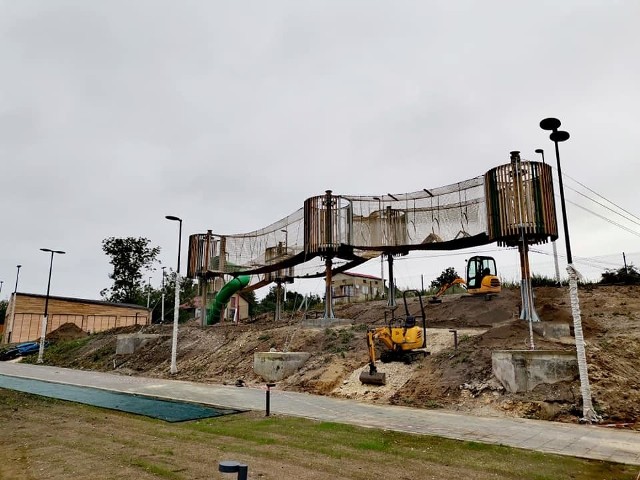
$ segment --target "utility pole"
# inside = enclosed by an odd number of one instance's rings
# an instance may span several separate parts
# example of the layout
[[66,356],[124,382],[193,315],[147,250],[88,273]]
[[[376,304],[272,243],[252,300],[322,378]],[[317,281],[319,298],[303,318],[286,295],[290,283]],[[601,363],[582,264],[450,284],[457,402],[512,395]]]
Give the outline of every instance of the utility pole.
[[151,277],[149,277],[148,285],[147,304],[147,308],[148,310],[150,306],[150,302],[151,284]]
[[162,267],[162,290],[161,297],[162,297],[161,304],[161,318],[160,323],[164,323],[165,313],[165,271],[166,267]]

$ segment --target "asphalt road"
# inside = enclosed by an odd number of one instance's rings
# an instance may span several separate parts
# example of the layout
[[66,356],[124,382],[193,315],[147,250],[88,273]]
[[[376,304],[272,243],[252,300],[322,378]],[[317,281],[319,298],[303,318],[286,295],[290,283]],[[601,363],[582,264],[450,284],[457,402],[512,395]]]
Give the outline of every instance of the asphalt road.
[[[271,390],[271,412],[323,421],[327,421],[469,441],[497,444],[555,454],[640,465],[640,432],[594,426],[509,418],[471,416],[440,410],[428,410],[394,406],[374,405],[355,401],[293,392],[279,391],[277,387]],[[0,362],[0,374],[66,384],[91,387],[120,392],[145,395],[230,408],[265,411],[266,389],[228,386],[142,377],[124,376],[114,374],[8,362]]]

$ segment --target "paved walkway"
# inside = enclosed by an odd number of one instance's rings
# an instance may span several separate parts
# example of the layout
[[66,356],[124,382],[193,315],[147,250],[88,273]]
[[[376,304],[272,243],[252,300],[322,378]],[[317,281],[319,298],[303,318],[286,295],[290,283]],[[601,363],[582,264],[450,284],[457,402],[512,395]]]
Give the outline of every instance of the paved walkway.
[[[354,401],[300,393],[280,391],[276,389],[271,390],[271,413],[281,414],[390,430],[437,436],[461,440],[503,445],[543,452],[630,464],[640,465],[640,432],[613,429],[595,426],[568,424],[522,419],[468,416],[439,410],[426,410],[403,407],[367,404]],[[239,409],[265,410],[265,391],[257,388],[242,388],[172,380],[145,378],[16,363],[0,362],[0,374],[146,395]]]

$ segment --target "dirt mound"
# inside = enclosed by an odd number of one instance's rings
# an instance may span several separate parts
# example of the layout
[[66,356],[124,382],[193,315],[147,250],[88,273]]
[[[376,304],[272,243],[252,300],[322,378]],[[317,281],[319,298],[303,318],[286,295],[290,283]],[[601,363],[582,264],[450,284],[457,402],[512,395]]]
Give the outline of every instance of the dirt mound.
[[[380,364],[380,370],[387,373],[387,386],[362,386],[357,379],[368,360],[365,333],[368,326],[385,323],[386,300],[335,306],[335,316],[353,320],[350,325],[331,328],[302,328],[302,314],[291,314],[286,320],[275,322],[272,315],[265,315],[241,325],[229,324],[202,327],[193,322],[180,325],[178,340],[178,374],[170,378],[235,385],[240,380],[247,385],[257,385],[265,382],[253,372],[253,353],[263,351],[306,351],[312,356],[299,371],[277,384],[280,389],[338,396],[372,402],[427,408],[444,408],[484,415],[501,415],[576,421],[581,414],[579,381],[539,386],[530,393],[508,394],[491,374],[491,351],[498,349],[529,349],[529,324],[519,319],[520,291],[506,289],[490,301],[466,295],[446,295],[441,304],[425,304],[429,356],[410,365]],[[600,286],[579,289],[594,405],[607,422],[635,422],[640,414],[640,287],[615,287]],[[55,361],[60,366],[111,371],[129,375],[170,377],[171,325],[153,325],[142,328],[142,333],[162,334],[155,340],[147,343],[133,355],[115,355],[115,337],[122,329],[93,335],[85,344]],[[544,321],[571,323],[571,313],[567,288],[546,287],[534,289],[537,312]],[[575,349],[571,342],[550,340],[534,333],[536,349]],[[410,314],[417,315],[421,307],[415,297],[406,302]],[[454,347],[454,336],[450,330],[457,330],[458,348]],[[397,314],[404,314],[405,308],[400,299]]]
[[89,335],[89,334],[73,323],[64,323],[47,335],[47,340],[51,342],[67,341],[72,340],[83,338]]

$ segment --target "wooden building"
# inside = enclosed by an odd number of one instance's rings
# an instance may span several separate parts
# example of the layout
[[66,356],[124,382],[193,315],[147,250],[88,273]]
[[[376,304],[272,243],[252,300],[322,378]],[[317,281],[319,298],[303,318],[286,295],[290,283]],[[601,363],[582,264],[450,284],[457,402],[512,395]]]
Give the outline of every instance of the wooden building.
[[343,272],[337,274],[332,277],[332,295],[336,304],[342,303],[357,302],[373,300],[382,296],[383,292],[382,278],[364,274],[349,272]]
[[[139,305],[123,304],[102,301],[64,297],[49,296],[47,334],[57,329],[61,325],[67,323],[73,323],[86,332],[93,333],[102,331],[117,327],[136,325],[148,325],[150,321],[150,310]],[[17,293],[11,297],[6,313],[2,343],[14,343],[37,340],[41,334],[40,329],[43,316],[46,296],[37,294]]]

